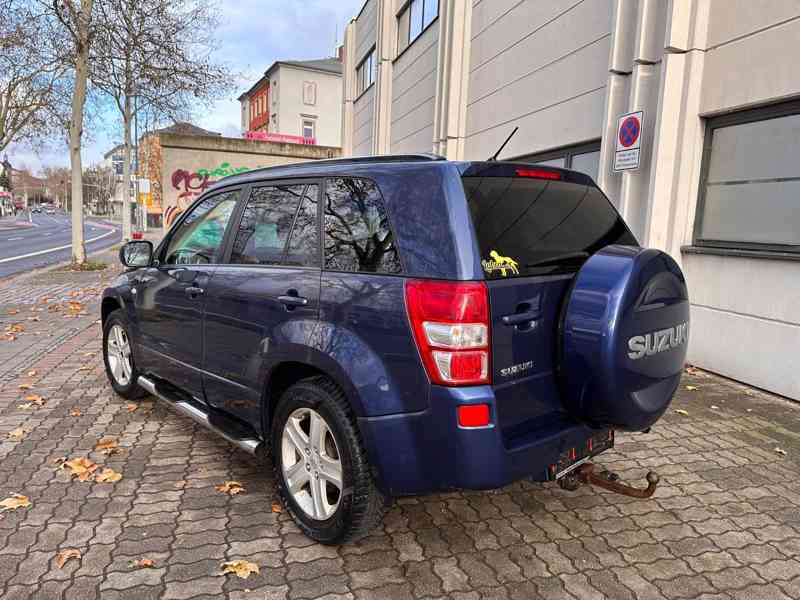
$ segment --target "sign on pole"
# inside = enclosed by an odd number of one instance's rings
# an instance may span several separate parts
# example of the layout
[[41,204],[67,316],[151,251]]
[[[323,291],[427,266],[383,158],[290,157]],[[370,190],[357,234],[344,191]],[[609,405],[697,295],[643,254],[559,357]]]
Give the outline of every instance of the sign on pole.
[[639,111],[619,116],[616,139],[616,148],[613,169],[615,171],[634,170],[639,168],[640,164],[641,142],[641,138],[643,118],[643,111]]

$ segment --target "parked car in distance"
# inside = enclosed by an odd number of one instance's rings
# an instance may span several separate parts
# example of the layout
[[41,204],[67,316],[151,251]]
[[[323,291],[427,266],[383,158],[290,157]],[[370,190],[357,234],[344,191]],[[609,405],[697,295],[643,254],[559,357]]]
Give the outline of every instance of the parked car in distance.
[[45,214],[50,215],[55,215],[56,213],[56,209],[52,207],[49,207],[45,209]]
[[126,270],[103,294],[102,309],[104,359],[109,380],[117,394],[130,399],[150,394],[250,453],[268,448],[279,496],[299,527],[314,540],[332,545],[363,536],[379,522],[393,497],[456,489],[494,489],[524,478],[540,481],[557,480],[593,456],[613,446],[614,430],[645,431],[665,412],[678,385],[686,356],[689,310],[685,280],[676,262],[661,251],[641,248],[610,202],[588,176],[568,170],[505,162],[451,162],[428,154],[325,161],[256,170],[224,179],[209,189],[182,215],[156,249],[147,241],[130,241],[119,253]]

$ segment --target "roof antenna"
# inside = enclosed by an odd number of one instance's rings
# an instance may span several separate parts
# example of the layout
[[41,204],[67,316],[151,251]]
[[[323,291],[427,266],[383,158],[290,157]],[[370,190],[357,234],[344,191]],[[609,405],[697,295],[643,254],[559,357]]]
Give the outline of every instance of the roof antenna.
[[515,127],[515,128],[504,142],[493,156],[489,158],[487,162],[493,162],[497,161],[498,156],[517,132],[520,127]]

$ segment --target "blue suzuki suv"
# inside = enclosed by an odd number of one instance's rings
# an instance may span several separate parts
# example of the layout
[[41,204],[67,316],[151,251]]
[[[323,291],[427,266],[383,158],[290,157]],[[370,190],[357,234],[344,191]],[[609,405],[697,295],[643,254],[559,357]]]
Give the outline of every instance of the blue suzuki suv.
[[119,253],[126,270],[102,297],[105,366],[114,391],[128,399],[150,394],[253,455],[268,449],[282,501],[305,534],[330,545],[363,536],[380,520],[392,497],[455,489],[492,489],[525,478],[542,481],[565,479],[580,464],[613,445],[613,430],[645,431],[665,412],[677,387],[687,351],[689,310],[685,280],[677,264],[666,253],[641,248],[602,191],[584,174],[529,164],[502,162],[451,162],[428,154],[324,161],[257,170],[220,180],[184,212],[156,249],[147,241],[130,241]]

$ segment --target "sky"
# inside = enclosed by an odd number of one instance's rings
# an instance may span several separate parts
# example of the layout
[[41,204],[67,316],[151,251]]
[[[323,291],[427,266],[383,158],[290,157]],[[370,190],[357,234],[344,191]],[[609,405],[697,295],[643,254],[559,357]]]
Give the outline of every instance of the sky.
[[[258,80],[272,63],[278,60],[306,60],[334,55],[335,40],[342,44],[344,27],[361,8],[365,0],[218,0],[223,25],[218,34],[219,51],[216,58],[242,76],[226,97],[217,101],[212,110],[198,114],[194,122],[201,127],[235,137],[240,136],[240,108],[236,98]],[[104,154],[121,140],[121,123],[117,123],[115,114],[111,112],[97,128],[87,132],[89,139],[84,143],[83,160],[85,166],[100,162]],[[37,173],[43,166],[69,166],[69,159],[66,144],[62,147],[54,146],[34,152],[30,149],[12,146],[6,152],[12,164],[17,168],[24,166]]]

